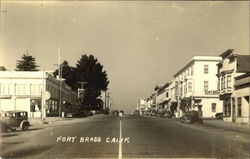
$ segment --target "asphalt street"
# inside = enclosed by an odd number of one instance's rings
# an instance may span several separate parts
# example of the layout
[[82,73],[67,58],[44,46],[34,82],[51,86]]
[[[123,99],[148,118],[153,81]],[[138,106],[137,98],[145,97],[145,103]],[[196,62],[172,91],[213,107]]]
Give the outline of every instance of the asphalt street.
[[150,117],[131,115],[126,115],[122,117],[109,115],[99,115],[91,117],[78,119],[71,119],[48,125],[31,127],[29,131],[25,132],[20,131],[4,133],[1,133],[1,157],[6,158],[93,158],[180,158],[187,157],[192,158],[196,157],[209,158],[213,157],[250,158],[250,135],[221,129],[211,128],[200,125],[183,124],[173,119]]

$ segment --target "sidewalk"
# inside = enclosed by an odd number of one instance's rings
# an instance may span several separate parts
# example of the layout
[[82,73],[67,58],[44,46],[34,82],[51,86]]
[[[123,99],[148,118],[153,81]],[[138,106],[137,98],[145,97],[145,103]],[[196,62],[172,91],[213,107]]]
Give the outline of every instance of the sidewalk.
[[[63,120],[67,120],[68,118],[53,117],[46,117],[45,120],[46,123],[50,124],[54,122]],[[41,118],[39,117],[37,118],[30,118],[27,120],[31,123],[29,124],[33,126],[38,125],[42,125]]]
[[102,114],[94,114],[94,115],[81,118],[69,118],[63,117],[65,118],[59,117],[46,117],[45,119],[45,123],[47,124],[42,124],[41,119],[40,117],[36,118],[29,118],[28,121],[29,121],[31,126],[46,125],[56,123],[62,121],[70,121],[77,120],[88,119],[94,117],[102,116]]
[[203,119],[203,125],[205,126],[217,128],[228,130],[240,132],[247,133],[249,134],[250,132],[250,125],[248,124],[242,124],[238,123],[226,122],[222,120],[210,119]]

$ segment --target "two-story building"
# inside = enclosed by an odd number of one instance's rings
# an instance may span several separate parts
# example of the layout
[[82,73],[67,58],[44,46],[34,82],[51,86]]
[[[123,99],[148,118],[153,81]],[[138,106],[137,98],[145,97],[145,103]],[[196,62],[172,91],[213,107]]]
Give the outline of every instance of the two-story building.
[[238,123],[250,123],[250,107],[249,103],[250,93],[250,74],[249,72],[242,75],[235,77],[234,91],[232,94],[232,110],[234,109],[235,114],[234,117],[235,117],[234,121]]
[[219,95],[217,90],[217,86],[218,80],[216,75],[217,73],[217,64],[221,61],[221,57],[213,56],[194,56],[187,64],[174,75],[175,87],[175,95],[177,103],[177,108],[178,116],[180,116],[187,111],[192,110],[201,110],[203,113],[203,117],[215,117],[215,113],[222,112],[222,103],[219,99]]
[[232,122],[245,123],[249,122],[249,85],[248,87],[249,79],[248,74],[246,74],[250,72],[250,55],[243,55],[235,54],[233,49],[229,49],[221,54],[222,60],[221,62],[217,64],[218,69],[217,74],[219,82],[218,83],[218,88],[220,95],[220,100],[223,101],[223,109],[224,121]]
[[[0,111],[19,110],[23,110],[28,112],[29,117],[41,117],[41,109],[43,104],[46,110],[46,116],[59,116],[59,112],[61,112],[60,115],[69,112],[73,112],[77,109],[78,105],[78,101],[77,94],[71,90],[72,89],[62,81],[60,81],[53,77],[52,73],[48,71],[0,71]],[[45,101],[45,92],[49,92],[50,98]]]
[[168,101],[169,108],[172,114],[176,114],[174,115],[177,116],[177,103],[178,105],[176,98],[176,85],[175,80],[171,80],[170,82],[169,80],[168,93],[169,103]]
[[156,96],[156,102],[158,110],[158,111],[169,110],[169,106],[168,103],[170,99],[169,98],[169,84],[167,81],[167,83],[157,89]]

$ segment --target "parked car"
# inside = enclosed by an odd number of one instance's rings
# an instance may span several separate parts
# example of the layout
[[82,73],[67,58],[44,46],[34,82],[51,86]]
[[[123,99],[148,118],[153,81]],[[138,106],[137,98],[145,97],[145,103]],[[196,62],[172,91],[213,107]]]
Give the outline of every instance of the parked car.
[[19,111],[15,110],[13,111],[9,111],[1,112],[0,114],[1,120],[0,124],[1,128],[1,131],[5,132],[9,130],[14,131],[17,129],[15,128],[19,128],[24,131],[28,130],[30,124],[28,120],[28,113],[25,111]]
[[119,111],[117,110],[113,110],[112,113],[112,115],[119,115]]
[[165,111],[164,116],[162,117],[171,118],[174,116],[170,111],[169,111]]
[[152,116],[156,116],[157,113],[156,110],[151,110],[149,114]]
[[84,113],[78,112],[74,113],[67,113],[67,118],[79,118],[84,117],[83,114]]
[[86,110],[82,110],[82,116],[85,117],[95,115],[90,111]]
[[219,119],[217,120],[222,119],[223,119],[223,113],[216,113],[215,115],[216,119]]
[[134,115],[139,115],[139,110],[135,110],[134,113]]
[[160,117],[164,117],[165,112],[164,109],[160,109],[156,111],[156,115],[154,116]]
[[180,118],[181,122],[184,123],[188,123],[192,124],[196,122],[202,123],[202,119],[199,118],[199,116],[198,111],[189,111],[185,113],[183,117]]

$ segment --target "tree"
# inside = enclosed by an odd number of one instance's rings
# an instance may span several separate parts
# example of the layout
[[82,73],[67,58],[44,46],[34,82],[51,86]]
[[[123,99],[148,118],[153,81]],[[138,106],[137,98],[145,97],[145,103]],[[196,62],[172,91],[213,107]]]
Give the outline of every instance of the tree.
[[[102,109],[103,103],[99,97],[101,94],[102,89],[103,91],[107,90],[107,89],[109,82],[107,78],[107,74],[106,71],[103,71],[103,67],[93,55],[88,56],[86,55],[82,55],[80,59],[77,62],[76,67],[72,67],[67,63],[69,62],[65,61],[61,64],[62,70],[62,76],[65,80],[65,83],[71,87],[74,91],[78,91],[76,90],[82,86],[77,82],[86,82],[84,85],[84,89],[82,105],[86,109],[92,109],[96,110],[98,109]],[[56,76],[58,75],[58,69],[53,73],[55,77]]]
[[76,68],[75,73],[76,71],[76,80],[79,82],[87,82],[84,86],[85,91],[83,97],[83,105],[92,107],[90,108],[93,109],[100,109],[100,102],[98,98],[101,94],[102,89],[103,91],[107,90],[107,89],[109,82],[108,80],[106,71],[103,71],[103,67],[93,55],[88,56],[86,55],[82,55],[80,59],[77,61]]
[[21,58],[21,60],[18,60],[16,66],[16,71],[38,71],[38,69],[36,69],[40,66],[36,65],[35,58],[33,56],[27,55],[24,54]]
[[[75,68],[70,66],[69,65],[67,61],[62,61],[64,62],[60,65],[61,67],[62,74],[61,72],[62,79],[63,78],[65,79],[65,83],[69,86],[74,90],[76,91],[77,89],[77,84],[75,72]],[[58,74],[58,68],[54,73],[53,71],[54,76],[56,77]]]
[[4,66],[0,66],[0,71],[6,71],[6,68]]

